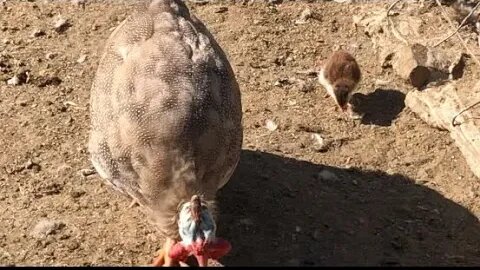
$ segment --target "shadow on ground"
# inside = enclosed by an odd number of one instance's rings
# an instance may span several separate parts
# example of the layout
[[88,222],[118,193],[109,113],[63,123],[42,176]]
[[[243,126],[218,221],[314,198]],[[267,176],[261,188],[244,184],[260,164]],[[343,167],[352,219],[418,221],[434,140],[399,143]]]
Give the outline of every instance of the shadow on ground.
[[359,265],[420,265],[424,266],[447,265],[480,265],[480,229],[478,220],[465,208],[445,198],[435,191],[420,185],[401,175],[389,175],[380,171],[365,171],[357,169],[343,169],[319,165],[266,153],[244,150],[236,172],[230,182],[219,193],[220,213],[218,235],[231,240],[233,247],[231,254],[222,260],[226,265],[233,266],[245,265],[260,266],[291,265]]
[[405,106],[404,99],[405,101],[405,94],[397,90],[385,89],[376,89],[375,91],[366,95],[359,93],[355,93],[352,97],[352,103],[354,106],[354,111],[364,115],[361,122],[362,124],[384,126],[390,126],[395,118],[401,113]]

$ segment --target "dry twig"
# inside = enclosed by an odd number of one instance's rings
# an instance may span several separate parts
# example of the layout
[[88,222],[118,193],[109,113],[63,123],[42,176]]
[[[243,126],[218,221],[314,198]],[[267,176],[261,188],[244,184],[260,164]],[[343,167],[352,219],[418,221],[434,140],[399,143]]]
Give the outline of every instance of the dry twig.
[[477,4],[463,20],[457,29],[445,38],[437,43],[432,47],[436,47],[450,38],[454,35],[463,27],[466,22],[472,15],[476,9],[480,6],[480,2],[477,3]]
[[[459,33],[458,34],[458,30],[455,34],[456,34],[460,41],[462,45],[467,51],[477,64],[480,66],[480,62],[473,52],[470,49]],[[446,11],[440,2],[440,0],[436,0],[437,5],[441,8],[442,12],[442,15],[445,19],[449,23],[451,28],[453,29],[455,28],[454,25],[448,16],[446,15],[447,13]]]
[[460,125],[455,122],[456,118],[462,114],[463,113],[476,106],[480,104],[480,101],[478,101],[465,108],[458,113],[452,118],[452,122],[451,122],[454,127],[458,125]]
[[391,4],[387,10],[387,15],[388,17],[390,12],[393,8],[393,7],[401,1],[403,0],[397,0]]
[[387,20],[390,26],[391,26],[391,30],[394,36],[398,39],[404,43],[408,45],[409,43],[405,38],[401,36],[401,35],[397,30],[394,23],[393,22],[390,18],[390,12],[395,6],[397,4],[403,0],[396,0],[396,1],[392,3],[389,7],[386,12]]
[[[462,45],[467,51],[474,60],[479,66],[480,68],[480,62],[473,52],[470,49],[466,43],[458,32],[459,31],[455,31],[454,34],[456,34]],[[480,104],[480,101],[478,101],[465,108],[458,113],[452,118],[452,122],[451,123],[454,127],[457,125],[455,121],[458,116],[476,106]],[[442,15],[447,21],[450,25],[453,30],[454,26],[452,22],[448,16],[446,15],[447,13],[442,5],[439,0],[436,0],[437,5],[441,8],[442,12]]]

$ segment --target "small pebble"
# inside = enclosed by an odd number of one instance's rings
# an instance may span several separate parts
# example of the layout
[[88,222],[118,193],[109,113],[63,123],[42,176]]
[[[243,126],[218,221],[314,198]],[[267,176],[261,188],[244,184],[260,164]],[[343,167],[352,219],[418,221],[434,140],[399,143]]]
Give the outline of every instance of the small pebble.
[[220,7],[218,8],[213,12],[218,13],[224,13],[228,11],[228,8],[226,7]]
[[322,171],[317,174],[318,178],[322,180],[329,181],[335,181],[339,180],[336,174],[327,169],[323,169]]
[[310,18],[311,18],[313,14],[312,12],[309,8],[305,8],[307,9],[303,10],[301,14],[299,19],[295,21],[295,24],[299,25],[302,24],[306,24]]
[[38,239],[42,239],[49,235],[54,234],[59,230],[63,228],[66,225],[62,222],[44,219],[37,223],[31,232],[31,236]]
[[56,32],[61,33],[65,32],[71,25],[70,24],[67,19],[62,18],[58,18],[55,22],[54,24],[54,28]]
[[82,55],[78,58],[77,63],[82,63],[86,61],[87,57],[88,56],[84,54]]
[[278,126],[275,122],[271,120],[267,120],[265,125],[268,130],[273,132],[274,131],[278,128]]

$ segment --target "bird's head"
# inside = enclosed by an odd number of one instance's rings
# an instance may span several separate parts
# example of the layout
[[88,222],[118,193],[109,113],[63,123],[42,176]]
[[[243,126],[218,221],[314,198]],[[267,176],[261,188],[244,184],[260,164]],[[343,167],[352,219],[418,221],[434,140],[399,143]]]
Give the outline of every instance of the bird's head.
[[349,101],[353,90],[355,86],[355,85],[352,81],[348,80],[339,80],[339,81],[335,83],[333,89],[335,97],[335,99],[338,105],[344,112],[347,110]]
[[230,243],[223,239],[216,237],[216,224],[211,211],[207,203],[202,200],[200,196],[194,195],[191,200],[183,204],[180,209],[178,223],[179,234],[182,241],[176,244],[176,247],[173,248],[170,253],[170,257],[178,259],[181,261],[192,255],[197,259],[199,266],[207,266],[208,260],[212,259],[216,260],[225,255],[230,251],[231,247]]

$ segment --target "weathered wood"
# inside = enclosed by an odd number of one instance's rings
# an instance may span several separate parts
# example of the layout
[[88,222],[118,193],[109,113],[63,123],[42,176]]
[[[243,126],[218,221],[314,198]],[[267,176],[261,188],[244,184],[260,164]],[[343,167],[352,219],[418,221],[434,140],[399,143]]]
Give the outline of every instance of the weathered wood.
[[420,88],[426,85],[430,78],[430,71],[427,64],[428,56],[428,48],[420,44],[414,44],[410,46],[407,45],[399,47],[394,58],[393,67],[396,73],[402,78],[408,81],[415,87]]
[[[453,117],[462,109],[470,104],[463,104],[460,98],[457,94],[457,89],[455,83],[451,83],[443,86],[429,88],[422,91],[412,91],[407,94],[405,104],[415,113],[427,123],[437,128],[449,131],[452,138],[461,151],[473,173],[480,178],[480,125],[471,118],[476,114],[468,111],[459,116],[456,121],[462,124],[453,126],[451,122]],[[472,96],[472,102],[480,99],[480,91],[477,94]]]
[[420,89],[428,83],[441,80],[458,79],[462,77],[465,65],[463,53],[454,54],[437,49],[424,46],[420,44],[414,44],[412,45],[407,45],[399,46],[393,54],[394,54],[392,66],[397,74],[402,78],[406,80],[412,85]]

